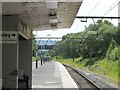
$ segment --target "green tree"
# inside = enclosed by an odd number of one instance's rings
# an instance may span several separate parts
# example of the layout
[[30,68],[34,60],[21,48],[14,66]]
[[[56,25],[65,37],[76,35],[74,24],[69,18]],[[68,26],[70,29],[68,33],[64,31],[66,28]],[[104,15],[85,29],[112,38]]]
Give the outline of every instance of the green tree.
[[[88,27],[87,26],[83,32],[68,34],[63,36],[61,41],[58,42],[53,51],[53,54],[56,55],[57,55],[64,58],[73,58],[73,59],[80,56],[84,58],[95,58],[93,57],[101,58],[105,58],[107,56],[106,54],[108,53],[108,57],[110,52],[110,51],[114,49],[109,49],[107,48],[111,48],[111,42],[112,44],[115,40],[115,42],[120,44],[120,39],[119,41],[118,37],[120,34],[120,30],[118,29],[119,25],[118,27],[114,26],[111,22],[99,20],[94,24],[90,24]],[[114,52],[116,53],[116,49]]]
[[36,44],[35,35],[33,33],[32,37],[33,35],[32,43],[32,45],[33,57],[37,56],[36,55]]

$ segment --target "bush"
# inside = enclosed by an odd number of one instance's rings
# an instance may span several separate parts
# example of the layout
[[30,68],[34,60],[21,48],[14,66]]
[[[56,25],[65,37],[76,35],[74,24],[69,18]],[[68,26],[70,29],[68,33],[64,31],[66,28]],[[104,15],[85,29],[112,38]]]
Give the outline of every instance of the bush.
[[111,53],[108,55],[108,59],[111,60],[118,60],[119,59],[120,61],[120,55],[119,50],[120,52],[120,47],[118,47],[114,48],[112,51],[111,49]]
[[116,41],[112,39],[106,54],[106,58],[109,60],[117,60],[118,58],[118,50]]

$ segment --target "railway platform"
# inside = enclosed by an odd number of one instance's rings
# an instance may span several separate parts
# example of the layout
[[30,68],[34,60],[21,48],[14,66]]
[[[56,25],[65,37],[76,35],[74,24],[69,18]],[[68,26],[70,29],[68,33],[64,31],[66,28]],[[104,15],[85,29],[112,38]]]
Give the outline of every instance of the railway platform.
[[74,88],[78,89],[78,87],[74,81],[71,77],[66,69],[61,63],[53,61],[49,62],[48,62],[42,65],[39,64],[39,67],[37,69],[33,67],[32,74],[33,72],[32,77],[32,88],[35,88],[33,89],[38,88]]

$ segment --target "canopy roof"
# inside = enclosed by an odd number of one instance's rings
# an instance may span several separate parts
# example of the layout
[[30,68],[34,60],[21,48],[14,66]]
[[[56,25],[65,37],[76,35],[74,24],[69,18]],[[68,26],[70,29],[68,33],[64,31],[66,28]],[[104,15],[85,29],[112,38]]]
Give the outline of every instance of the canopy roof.
[[3,2],[2,5],[3,15],[9,15],[18,14],[21,19],[22,19],[24,23],[34,30],[36,31],[37,30],[44,30],[55,29],[70,28],[73,22],[80,7],[82,3],[82,0],[79,0],[79,2],[59,2],[59,0],[57,1],[52,1],[36,2]]

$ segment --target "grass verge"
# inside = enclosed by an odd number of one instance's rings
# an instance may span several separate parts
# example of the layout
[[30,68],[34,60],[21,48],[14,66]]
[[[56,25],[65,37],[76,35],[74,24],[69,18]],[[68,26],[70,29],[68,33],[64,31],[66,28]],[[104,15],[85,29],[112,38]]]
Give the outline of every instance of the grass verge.
[[[102,60],[98,60],[97,62],[93,59],[92,63],[90,63],[90,61],[89,59],[75,58],[74,63],[72,59],[54,59],[54,60],[62,63],[71,65],[73,67],[83,69],[93,73],[97,73],[98,74],[104,78],[107,78],[113,82],[113,83],[118,84],[118,77],[120,77],[120,75],[117,73],[119,72],[118,65],[118,60],[116,61],[104,60],[106,59]],[[119,84],[120,86],[120,83]]]
[[35,62],[36,61],[36,57],[32,57],[32,62]]

